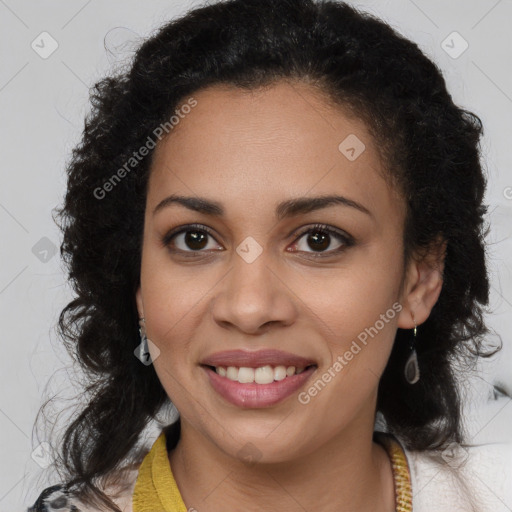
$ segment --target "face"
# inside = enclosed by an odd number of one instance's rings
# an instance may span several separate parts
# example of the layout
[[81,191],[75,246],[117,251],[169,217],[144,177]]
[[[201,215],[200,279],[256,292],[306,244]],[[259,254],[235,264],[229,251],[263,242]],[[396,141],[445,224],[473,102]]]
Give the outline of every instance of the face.
[[[373,424],[378,383],[389,357],[397,327],[412,327],[406,294],[412,289],[402,258],[405,206],[399,194],[387,185],[376,146],[363,122],[348,117],[307,84],[282,82],[269,88],[250,92],[224,86],[213,86],[193,95],[197,103],[155,150],[147,194],[140,287],[136,297],[140,315],[145,317],[148,338],[160,351],[153,364],[164,389],[181,414],[182,428],[186,428],[232,457],[243,457],[243,447],[252,446],[262,461],[284,461],[306,454],[335,439],[342,432],[356,432]],[[283,370],[294,364],[306,370],[283,378]],[[226,377],[205,366],[233,366]],[[313,198],[340,196],[340,200],[314,205]],[[189,197],[196,203],[172,201],[170,195]],[[240,359],[220,352],[236,350],[249,359]],[[202,210],[199,198],[216,204]],[[259,382],[238,382],[227,377],[251,381],[251,370]],[[237,373],[238,367],[251,368]]]

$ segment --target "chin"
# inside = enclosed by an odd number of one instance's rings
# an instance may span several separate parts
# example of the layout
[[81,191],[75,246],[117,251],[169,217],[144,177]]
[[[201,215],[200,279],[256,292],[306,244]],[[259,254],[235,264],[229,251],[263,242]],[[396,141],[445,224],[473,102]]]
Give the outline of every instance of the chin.
[[273,429],[260,428],[252,431],[237,435],[230,428],[229,446],[226,446],[226,437],[222,437],[217,444],[227,455],[250,464],[271,464],[287,462],[298,458],[304,456],[304,448],[302,444],[305,440],[303,435],[294,436],[288,431],[278,429],[270,435],[267,434]]

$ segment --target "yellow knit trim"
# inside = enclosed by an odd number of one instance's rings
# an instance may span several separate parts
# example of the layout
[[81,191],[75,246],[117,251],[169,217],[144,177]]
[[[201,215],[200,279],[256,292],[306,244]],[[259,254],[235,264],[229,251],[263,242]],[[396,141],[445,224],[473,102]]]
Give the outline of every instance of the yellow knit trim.
[[172,473],[167,454],[165,433],[163,431],[154,444],[150,451],[145,457],[139,469],[132,500],[132,508],[133,512],[187,512],[186,508]]

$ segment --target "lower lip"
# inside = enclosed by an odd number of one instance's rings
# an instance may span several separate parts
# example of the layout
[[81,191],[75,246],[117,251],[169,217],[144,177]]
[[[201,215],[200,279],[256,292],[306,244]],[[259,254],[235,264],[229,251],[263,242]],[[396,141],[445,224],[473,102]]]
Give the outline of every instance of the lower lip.
[[316,369],[316,366],[312,366],[301,373],[287,377],[280,381],[275,381],[268,384],[244,383],[240,383],[221,376],[209,367],[201,366],[206,372],[213,388],[225,399],[232,404],[242,408],[261,408],[271,406],[280,402],[302,387]]

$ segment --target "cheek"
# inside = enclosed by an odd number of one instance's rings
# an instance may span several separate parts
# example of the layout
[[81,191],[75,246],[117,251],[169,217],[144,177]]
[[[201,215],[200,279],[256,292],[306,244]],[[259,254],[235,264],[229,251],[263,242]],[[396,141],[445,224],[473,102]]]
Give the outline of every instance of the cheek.
[[331,367],[338,360],[338,365],[330,371],[336,375],[331,389],[337,389],[342,392],[346,386],[357,385],[358,391],[354,395],[369,393],[386,366],[393,345],[398,319],[398,314],[403,306],[398,302],[402,271],[400,258],[395,252],[385,255],[369,254],[343,269],[335,270],[321,279],[315,278],[315,284],[303,277],[301,295],[307,298],[308,309],[315,313],[316,330],[321,332],[328,346]]
[[[401,261],[395,250],[383,255],[381,251],[373,250],[364,254],[361,250],[345,265],[325,271],[305,274],[295,280],[293,288],[319,320],[319,324],[323,324],[326,336],[332,338],[339,337],[343,342],[356,337],[367,328],[373,326],[379,318],[387,312],[398,299],[402,274]],[[385,320],[394,319],[396,311],[391,309]]]
[[213,277],[205,265],[179,265],[173,262],[167,250],[154,246],[151,241],[147,241],[144,248],[141,272],[141,284],[143,291],[145,309],[147,313],[148,325],[150,325],[154,337],[162,342],[168,339],[184,339],[179,335],[183,330],[183,326],[190,322],[201,308],[208,291],[213,287]]
[[172,370],[172,374],[176,373],[182,363],[186,362],[189,355],[188,346],[194,324],[197,319],[200,301],[205,291],[200,289],[191,282],[190,277],[179,271],[178,267],[172,264],[165,250],[157,250],[149,248],[144,251],[141,272],[141,287],[143,291],[144,306],[148,338],[157,346],[160,351],[159,357],[154,362],[155,368],[164,384],[170,379],[165,374],[165,370]]

